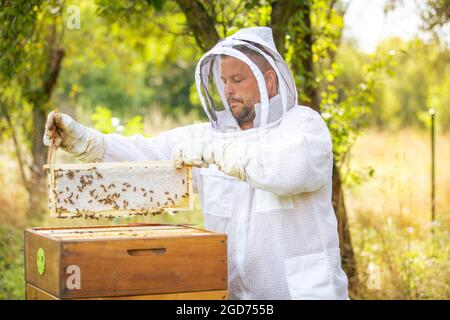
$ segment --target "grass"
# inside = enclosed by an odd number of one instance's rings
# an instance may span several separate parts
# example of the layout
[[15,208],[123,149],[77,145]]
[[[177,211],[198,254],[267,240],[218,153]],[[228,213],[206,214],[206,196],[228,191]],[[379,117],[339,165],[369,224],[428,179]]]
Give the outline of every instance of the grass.
[[359,139],[352,152],[351,165],[356,172],[367,172],[370,168],[374,168],[373,177],[362,179],[359,183],[349,184],[346,190],[346,203],[348,208],[352,239],[357,261],[361,284],[360,298],[369,299],[450,299],[450,293],[450,200],[450,135],[439,135],[437,139],[436,152],[436,223],[431,223],[430,176],[430,160],[429,137],[427,133],[410,130],[403,130],[399,132],[380,132],[372,130]]
[[[406,129],[398,132],[379,132],[372,129],[359,139],[353,150],[350,162],[354,174],[347,176],[346,199],[353,243],[361,285],[358,299],[450,299],[449,281],[450,277],[450,182],[450,135],[437,135],[437,191],[436,195],[437,223],[430,224],[430,176],[429,138],[426,133]],[[0,196],[0,299],[24,299],[23,244],[23,229],[32,226],[50,226],[114,224],[132,222],[175,223],[186,223],[204,227],[197,198],[195,210],[191,212],[181,212],[173,216],[165,215],[134,218],[125,220],[105,221],[74,220],[70,221],[50,219],[47,215],[41,222],[30,222],[26,221],[27,197],[17,173],[14,163],[5,151],[0,156],[0,182],[3,192]],[[171,122],[166,124],[167,129],[175,125]],[[367,173],[374,169],[371,178]]]

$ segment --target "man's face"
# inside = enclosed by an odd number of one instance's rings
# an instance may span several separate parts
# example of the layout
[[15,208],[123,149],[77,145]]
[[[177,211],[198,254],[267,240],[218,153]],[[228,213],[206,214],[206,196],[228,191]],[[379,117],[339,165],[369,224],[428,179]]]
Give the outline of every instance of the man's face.
[[221,58],[221,74],[224,85],[224,92],[232,113],[233,115],[238,121],[242,129],[252,128],[255,115],[254,104],[259,103],[260,101],[260,93],[256,79],[253,73],[247,64],[236,58],[228,56]]

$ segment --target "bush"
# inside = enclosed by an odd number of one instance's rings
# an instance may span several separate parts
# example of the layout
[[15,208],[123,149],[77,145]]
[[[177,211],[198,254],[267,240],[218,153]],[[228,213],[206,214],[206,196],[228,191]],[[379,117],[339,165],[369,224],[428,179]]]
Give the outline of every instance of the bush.
[[24,299],[24,259],[23,234],[21,230],[7,224],[0,225],[0,300],[9,299]]

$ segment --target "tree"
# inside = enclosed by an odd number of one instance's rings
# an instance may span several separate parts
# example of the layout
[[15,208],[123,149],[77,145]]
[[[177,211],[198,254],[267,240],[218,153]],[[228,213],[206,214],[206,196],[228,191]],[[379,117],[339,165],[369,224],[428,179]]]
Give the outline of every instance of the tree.
[[[3,134],[11,135],[14,142],[22,179],[30,197],[30,218],[41,207],[44,182],[44,172],[42,168],[46,161],[42,139],[46,117],[51,96],[56,84],[65,52],[60,46],[62,34],[62,17],[63,5],[57,1],[4,1],[1,3],[0,18],[1,27],[0,32],[1,43],[0,48],[0,89],[1,119],[5,124]],[[24,143],[27,151],[31,151],[31,161],[28,162],[22,153]],[[27,109],[31,109],[32,120],[22,116],[26,113]],[[13,123],[21,129],[22,140]]]

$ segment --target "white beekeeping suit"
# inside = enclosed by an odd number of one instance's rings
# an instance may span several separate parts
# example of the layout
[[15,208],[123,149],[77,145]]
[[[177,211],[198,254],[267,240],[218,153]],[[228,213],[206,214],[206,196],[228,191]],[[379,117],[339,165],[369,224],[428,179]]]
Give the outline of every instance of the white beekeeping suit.
[[[332,144],[328,129],[318,113],[307,107],[297,105],[297,94],[293,78],[286,64],[275,48],[271,28],[255,27],[241,30],[220,42],[202,57],[197,66],[195,77],[199,95],[210,122],[177,128],[148,139],[141,136],[125,137],[116,134],[102,135],[101,139],[90,131],[91,141],[100,140],[103,147],[88,147],[97,153],[84,159],[108,161],[127,161],[151,159],[168,160],[175,156],[176,160],[201,166],[193,169],[194,188],[199,193],[206,229],[228,234],[228,286],[230,299],[348,299],[347,278],[341,267],[336,217],[331,204],[332,184]],[[242,130],[232,114],[224,94],[224,86],[221,80],[220,60],[223,55],[232,56],[246,63],[255,75],[260,93],[260,103],[256,104],[252,129]],[[278,77],[278,94],[269,99],[262,72],[249,57],[237,48],[244,46],[255,51],[268,60]]]

